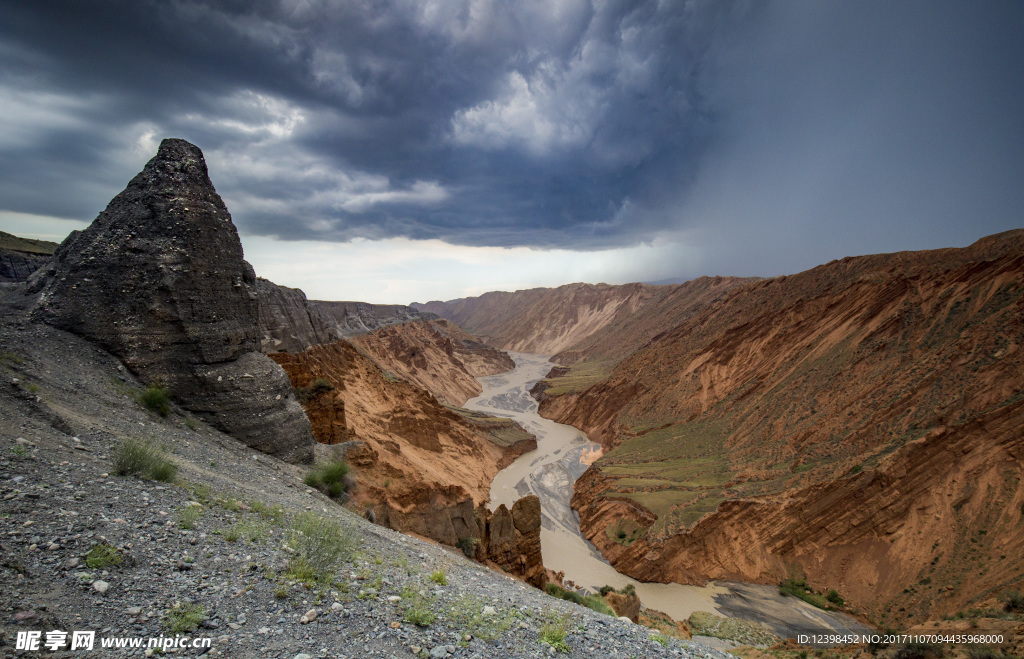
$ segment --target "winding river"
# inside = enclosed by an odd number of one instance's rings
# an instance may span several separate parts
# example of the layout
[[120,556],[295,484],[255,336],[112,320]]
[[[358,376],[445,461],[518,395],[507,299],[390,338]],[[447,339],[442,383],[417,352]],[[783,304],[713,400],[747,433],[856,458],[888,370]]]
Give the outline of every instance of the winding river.
[[563,571],[566,579],[594,591],[607,584],[619,588],[632,583],[644,606],[664,612],[681,621],[699,610],[761,622],[778,635],[785,638],[808,633],[865,633],[873,630],[850,617],[823,611],[793,597],[779,596],[777,588],[763,585],[729,582],[711,582],[703,587],[639,582],[617,572],[581,534],[578,517],[569,505],[573,483],[586,469],[600,448],[574,427],[539,417],[537,404],[528,390],[554,366],[545,356],[511,352],[517,368],[506,373],[479,379],[484,389],[482,395],[467,402],[465,408],[514,419],[537,437],[538,448],[522,456],[496,475],[491,487],[489,507],[493,510],[504,503],[509,509],[517,499],[530,494],[539,495],[542,511],[541,543],[544,566],[555,571]]

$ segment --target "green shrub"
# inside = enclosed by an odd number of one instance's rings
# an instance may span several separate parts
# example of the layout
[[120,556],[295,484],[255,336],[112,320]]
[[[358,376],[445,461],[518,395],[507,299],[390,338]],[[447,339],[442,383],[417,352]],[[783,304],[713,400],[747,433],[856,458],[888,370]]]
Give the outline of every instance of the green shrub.
[[476,554],[476,549],[480,542],[480,538],[469,536],[468,537],[460,538],[457,543],[457,547],[469,558],[474,558]]
[[288,535],[288,544],[294,553],[289,563],[288,569],[293,578],[306,582],[329,583],[342,563],[351,560],[358,544],[358,538],[353,527],[344,527],[333,521],[322,518],[311,512],[306,512],[296,516]]
[[206,617],[205,608],[199,605],[188,603],[176,603],[173,607],[165,612],[163,623],[164,628],[169,632],[175,634],[180,634],[195,631],[199,625]]
[[436,619],[436,615],[432,609],[433,602],[420,597],[414,597],[407,605],[403,615],[406,621],[419,627],[426,627],[433,623]]
[[446,585],[448,584],[446,573],[442,570],[436,570],[429,575],[430,580],[439,585]]
[[168,390],[160,386],[152,385],[137,396],[137,401],[149,410],[164,418],[170,411],[170,396]]
[[[799,598],[819,608],[826,610],[833,610],[835,607],[831,601],[820,595],[815,593],[807,585],[804,577],[786,579],[779,584],[779,593],[782,595],[791,595]],[[839,598],[841,602],[843,598]],[[838,599],[838,592],[836,596]]]
[[105,543],[95,544],[85,558],[85,565],[91,569],[104,569],[115,565],[119,565],[123,562],[123,558],[115,548]]
[[586,607],[603,614],[615,616],[614,612],[604,599],[598,595],[590,595],[584,596],[574,591],[568,590],[561,587],[554,583],[548,583],[545,588],[546,592],[550,595]]
[[332,498],[337,498],[347,493],[345,477],[350,471],[349,465],[341,459],[319,464],[304,477],[304,482],[307,486],[315,488],[323,492]]
[[1010,591],[1004,595],[1004,607],[1007,612],[1024,612],[1024,595],[1018,591]]
[[148,442],[134,439],[126,439],[119,446],[113,458],[113,469],[115,474],[124,476],[133,475],[163,482],[172,482],[177,474],[177,466],[170,462],[165,453]]
[[659,634],[653,634],[650,636],[651,640],[652,640],[667,648],[669,641],[667,637],[663,635]]
[[177,524],[180,529],[189,530],[194,529],[196,522],[201,518],[205,511],[200,505],[187,505],[179,510],[177,516]]
[[551,620],[544,625],[540,631],[539,638],[540,642],[549,645],[558,652],[567,653],[571,651],[565,640],[569,620],[569,616],[563,616],[559,618]]
[[846,601],[839,594],[836,589],[831,589],[827,592],[826,597],[827,601],[833,604],[838,607],[842,607]]

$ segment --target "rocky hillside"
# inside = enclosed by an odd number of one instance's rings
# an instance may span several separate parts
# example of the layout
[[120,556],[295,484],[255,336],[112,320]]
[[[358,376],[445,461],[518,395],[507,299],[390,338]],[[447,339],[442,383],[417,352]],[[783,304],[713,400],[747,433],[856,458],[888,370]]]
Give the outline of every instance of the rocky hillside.
[[437,319],[406,322],[385,326],[370,333],[352,337],[351,342],[365,352],[382,368],[429,391],[443,403],[457,407],[481,393],[482,389],[476,378],[500,373],[513,369],[516,363],[504,352],[490,347],[449,321]]
[[543,414],[585,429],[607,452],[578,482],[574,502],[587,535],[621,570],[641,579],[692,581],[727,578],[773,582],[801,572],[816,589],[836,589],[883,624],[902,623],[952,613],[1024,581],[1024,368],[1024,230],[987,237],[968,248],[845,258],[802,273],[737,286],[624,360],[606,377],[582,392],[545,392]]
[[312,460],[314,441],[308,420],[293,396],[285,372],[260,352],[258,297],[253,269],[243,258],[242,247],[227,208],[211,182],[201,150],[184,140],[164,139],[157,153],[84,231],[70,234],[44,268],[35,273],[24,291],[34,296],[33,318],[88,339],[119,358],[147,384],[165,390],[185,408],[252,447],[294,461]]
[[330,327],[343,337],[349,337],[370,332],[393,324],[421,320],[429,320],[437,318],[435,314],[423,312],[408,306],[393,304],[374,304],[362,302],[328,301],[311,301],[310,306],[323,317]]
[[0,283],[13,283],[26,281],[30,275],[47,262],[59,245],[54,242],[22,238],[5,232],[0,231]]
[[340,339],[341,335],[333,325],[312,307],[302,290],[281,286],[262,278],[257,278],[256,287],[259,304],[259,324],[262,337],[261,348],[264,353],[279,352],[296,352],[304,350],[314,345],[329,343]]

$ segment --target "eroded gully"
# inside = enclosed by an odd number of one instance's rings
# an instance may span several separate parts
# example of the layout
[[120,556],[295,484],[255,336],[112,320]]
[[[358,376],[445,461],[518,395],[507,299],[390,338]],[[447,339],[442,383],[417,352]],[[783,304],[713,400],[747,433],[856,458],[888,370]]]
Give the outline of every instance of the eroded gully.
[[467,408],[513,419],[537,437],[538,448],[522,456],[496,475],[491,487],[489,507],[493,510],[503,503],[510,509],[515,500],[530,494],[539,495],[542,511],[541,543],[544,565],[551,570],[564,572],[566,579],[595,591],[605,584],[620,588],[632,583],[645,607],[663,611],[679,621],[698,610],[761,622],[783,638],[810,633],[863,633],[871,630],[849,616],[822,611],[793,597],[781,597],[775,587],[733,582],[710,582],[704,587],[639,582],[617,572],[581,534],[578,517],[569,505],[573,483],[586,469],[599,447],[576,428],[539,417],[537,404],[528,390],[554,366],[545,356],[510,352],[517,365],[513,371],[479,379],[484,389],[482,395],[467,402]]

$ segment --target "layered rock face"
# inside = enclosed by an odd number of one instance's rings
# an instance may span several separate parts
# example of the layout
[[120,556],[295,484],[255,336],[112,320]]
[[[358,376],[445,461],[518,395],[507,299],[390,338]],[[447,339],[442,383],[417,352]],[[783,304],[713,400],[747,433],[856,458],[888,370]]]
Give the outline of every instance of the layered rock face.
[[487,499],[494,475],[521,454],[536,447],[536,439],[520,430],[519,442],[492,441],[491,430],[444,407],[426,390],[387,374],[346,340],[314,347],[301,353],[273,353],[269,356],[283,366],[295,387],[307,388],[315,380],[323,378],[335,387],[306,403],[317,439],[327,444],[345,440],[360,443],[357,449],[346,457],[356,468],[359,485],[354,497],[358,503],[375,507],[376,520],[399,531],[415,533],[453,546],[466,537],[480,538],[483,532],[476,507]]
[[383,368],[430,391],[439,400],[452,406],[461,406],[467,400],[480,394],[482,389],[476,378],[501,373],[515,368],[514,362],[505,352],[489,347],[454,324],[442,319],[396,323],[353,338],[350,340],[369,355]]
[[52,242],[22,238],[0,231],[0,283],[13,283],[24,282],[37,270],[48,262],[58,245]]
[[529,495],[516,501],[510,511],[503,503],[492,513],[486,513],[486,524],[483,536],[484,542],[477,548],[477,557],[491,561],[507,572],[521,576],[529,583],[539,588],[544,588],[547,580],[546,572],[542,563],[540,538],[541,520],[541,510],[539,498],[535,495]]
[[718,578],[773,582],[801,569],[816,589],[832,588],[885,623],[914,621],[955,612],[998,590],[1018,588],[1024,581],[1024,566],[1012,558],[1024,553],[1024,388],[1024,230],[985,238],[968,248],[847,258],[795,275],[752,283],[733,290],[624,360],[608,377],[581,392],[551,397],[541,404],[542,415],[582,428],[607,451],[577,483],[574,501],[584,532],[618,569],[639,579],[695,582]]
[[201,150],[184,140],[164,139],[157,154],[87,229],[66,239],[46,268],[32,279],[29,290],[41,292],[34,316],[54,326],[86,337],[120,358],[147,383],[164,385],[181,405],[255,449],[292,461],[310,460],[314,442],[309,422],[293,395],[284,371],[261,353],[255,274],[243,257],[241,244],[227,209],[211,183]]
[[435,314],[422,312],[409,306],[389,304],[376,304],[348,301],[326,301],[312,300],[308,305],[323,318],[328,325],[342,337],[349,337],[370,332],[389,325],[411,321],[430,320],[438,318]]
[[259,323],[261,334],[261,348],[264,353],[279,352],[300,352],[312,346],[333,342],[341,338],[340,333],[319,313],[310,304],[302,290],[278,285],[263,278],[257,278],[256,287],[259,303]]

